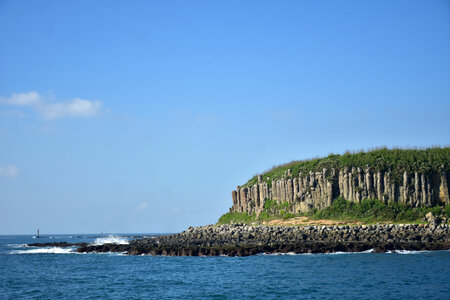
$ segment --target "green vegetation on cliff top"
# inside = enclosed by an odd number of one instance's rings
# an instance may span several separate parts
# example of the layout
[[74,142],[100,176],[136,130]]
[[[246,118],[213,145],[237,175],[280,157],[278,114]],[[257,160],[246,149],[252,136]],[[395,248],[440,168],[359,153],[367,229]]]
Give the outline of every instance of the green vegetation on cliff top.
[[373,199],[367,199],[363,200],[359,203],[352,202],[339,197],[333,201],[332,205],[321,210],[312,210],[303,214],[291,214],[282,209],[278,210],[278,214],[271,214],[267,212],[275,205],[271,202],[258,217],[254,214],[242,213],[237,212],[224,214],[219,220],[217,224],[242,223],[250,224],[255,222],[258,223],[275,219],[287,219],[298,216],[305,216],[312,220],[318,220],[325,219],[329,220],[358,221],[364,223],[386,222],[405,223],[420,223],[427,213],[431,212],[435,215],[443,217],[450,218],[450,203],[443,207],[438,206],[434,207],[418,207],[412,208],[406,205],[395,202],[391,202],[387,204],[379,200]]
[[[391,170],[393,177],[399,178],[404,171],[425,173],[435,171],[439,171],[443,164],[446,169],[450,162],[450,147],[443,148],[431,148],[423,150],[409,149],[390,149],[384,148],[366,152],[352,153],[348,152],[342,155],[336,154],[331,154],[324,158],[319,158],[301,161],[295,161],[275,167],[263,173],[263,179],[269,183],[272,179],[276,180],[281,178],[289,168],[293,177],[298,176],[300,172],[305,173],[320,171],[325,168],[328,170],[334,169],[339,170],[346,167],[350,169],[354,167],[364,168],[368,167],[373,171],[386,171]],[[243,186],[251,186],[257,182],[257,176],[255,176]]]

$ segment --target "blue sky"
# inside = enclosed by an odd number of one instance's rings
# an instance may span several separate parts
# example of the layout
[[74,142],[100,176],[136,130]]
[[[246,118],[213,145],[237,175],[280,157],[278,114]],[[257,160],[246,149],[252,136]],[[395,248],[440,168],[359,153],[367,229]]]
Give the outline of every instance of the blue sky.
[[159,232],[176,232],[192,226],[214,223],[231,205],[231,190],[257,173],[288,161],[380,146],[424,147],[450,144],[450,5],[448,1],[423,1],[0,1],[0,230],[0,234],[33,233],[39,227],[42,233]]

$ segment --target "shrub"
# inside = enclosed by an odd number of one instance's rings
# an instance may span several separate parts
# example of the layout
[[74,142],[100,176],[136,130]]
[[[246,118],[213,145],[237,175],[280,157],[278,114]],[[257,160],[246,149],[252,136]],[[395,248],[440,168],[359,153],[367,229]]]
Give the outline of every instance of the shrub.
[[246,212],[241,213],[237,212],[230,212],[221,216],[218,221],[217,224],[221,224],[240,223],[244,223],[248,224],[253,222],[256,220],[256,216],[253,214],[251,215]]
[[362,220],[370,222],[376,221],[415,222],[419,222],[429,211],[436,215],[442,214],[448,218],[450,211],[450,205],[447,205],[443,211],[441,211],[441,207],[420,207],[412,208],[406,205],[395,202],[388,203],[388,204],[376,199],[369,199],[363,200],[359,203],[348,201],[341,197],[338,197],[332,204],[332,205],[321,210],[317,210],[312,214],[310,214],[313,219],[344,219]]

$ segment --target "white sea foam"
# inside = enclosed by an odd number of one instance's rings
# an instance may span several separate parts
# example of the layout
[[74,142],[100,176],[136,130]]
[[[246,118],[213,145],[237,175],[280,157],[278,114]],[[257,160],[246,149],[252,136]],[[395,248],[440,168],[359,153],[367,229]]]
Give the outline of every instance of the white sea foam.
[[374,251],[374,249],[370,249],[368,250],[360,252],[362,253],[373,253]]
[[67,254],[76,253],[74,248],[69,248],[51,247],[53,248],[39,248],[35,249],[19,250],[14,250],[9,253],[11,254]]
[[288,252],[286,253],[282,253],[279,255],[298,255],[296,253],[292,252]]
[[[258,253],[257,255],[273,256],[290,255],[334,255],[353,254],[369,253],[373,253],[374,251],[374,249],[369,249],[369,250],[358,252],[345,252],[341,251],[326,253],[296,253],[292,252],[284,253],[276,252],[278,253]],[[406,253],[401,253],[404,254],[408,254]],[[388,252],[391,253],[393,252]]]
[[96,255],[113,256],[124,256],[126,255],[126,251],[122,252],[88,252],[82,253],[74,252],[74,254],[89,255]]
[[373,253],[374,251],[374,249],[370,249],[368,250],[357,252],[346,252],[340,251],[329,253],[324,253],[327,254],[335,255],[338,254],[354,254],[369,253]]
[[418,254],[427,253],[431,251],[423,250],[419,251],[407,250],[392,250],[394,251],[389,251],[385,253],[403,254]]
[[279,252],[275,252],[277,253],[259,253],[256,255],[271,256],[277,256],[294,255],[298,255],[309,254],[307,253],[297,253],[299,254],[292,252],[283,253]]
[[121,244],[121,245],[125,244],[129,244],[129,243],[128,239],[122,237],[114,236],[108,236],[106,237],[96,238],[96,240],[90,244],[94,245],[113,244]]
[[7,247],[20,248],[24,248],[29,246],[26,244],[6,244]]

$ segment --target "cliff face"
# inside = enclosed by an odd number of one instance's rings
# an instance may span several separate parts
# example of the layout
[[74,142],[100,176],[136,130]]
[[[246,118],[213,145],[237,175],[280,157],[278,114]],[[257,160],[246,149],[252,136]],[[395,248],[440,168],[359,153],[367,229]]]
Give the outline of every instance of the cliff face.
[[408,205],[412,207],[442,205],[450,203],[449,196],[449,185],[450,180],[447,168],[443,165],[438,172],[404,172],[399,176],[395,176],[389,171],[372,171],[368,168],[364,169],[359,168],[324,169],[320,172],[310,172],[306,174],[301,173],[297,176],[293,176],[289,168],[282,178],[277,180],[265,179],[259,174],[257,183],[246,187],[238,187],[232,193],[233,205],[229,211],[233,212],[244,212],[260,214],[263,210],[266,199],[276,200],[279,204],[287,202],[286,211],[292,213],[305,212],[313,208],[320,209],[331,205],[334,199],[341,196],[350,201],[359,202],[364,199],[378,199],[387,202],[393,201]]

